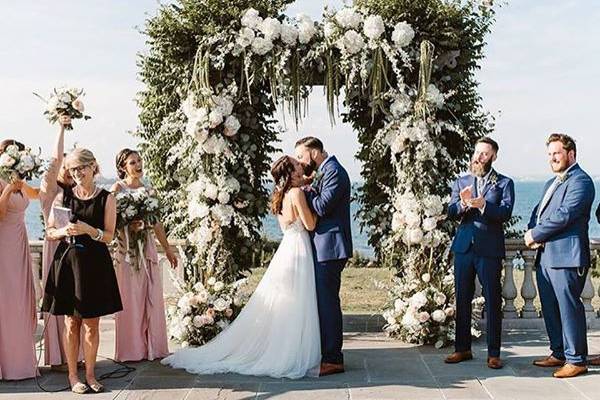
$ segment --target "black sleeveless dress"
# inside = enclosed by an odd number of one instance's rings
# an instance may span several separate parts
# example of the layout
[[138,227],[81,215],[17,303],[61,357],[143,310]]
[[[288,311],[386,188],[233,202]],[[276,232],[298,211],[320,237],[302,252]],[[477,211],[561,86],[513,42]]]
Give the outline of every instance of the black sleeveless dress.
[[[54,315],[67,315],[83,318],[93,318],[114,313],[123,310],[115,273],[110,253],[105,243],[96,241],[87,235],[75,236],[75,247],[65,240],[61,241],[54,255],[54,259],[48,275],[42,307],[42,311],[48,312]],[[71,188],[63,188],[63,206],[70,209],[79,220],[99,229],[104,229],[104,212],[109,191],[103,190],[92,199],[82,200],[75,197]]]

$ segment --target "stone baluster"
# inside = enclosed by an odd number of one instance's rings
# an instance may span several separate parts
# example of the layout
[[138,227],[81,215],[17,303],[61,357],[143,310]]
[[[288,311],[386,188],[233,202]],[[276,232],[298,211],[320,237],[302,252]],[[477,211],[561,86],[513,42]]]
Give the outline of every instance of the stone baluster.
[[585,285],[581,294],[581,298],[584,305],[586,316],[587,318],[591,318],[595,317],[595,313],[592,304],[592,300],[595,296],[595,292],[593,284],[591,278],[592,273],[589,270],[586,277]]
[[[507,258],[504,261],[504,278],[502,288],[502,295],[505,301],[503,309],[503,318],[517,318],[518,316],[516,308],[514,302],[517,296],[517,290],[514,279],[513,271],[514,267],[513,262],[514,261]],[[521,256],[518,253],[515,257],[516,258]]]
[[533,269],[533,265],[535,257],[534,255],[524,255],[525,265],[523,286],[521,288],[521,295],[524,300],[524,305],[521,314],[522,318],[535,318],[540,317],[534,305],[534,300],[537,295],[537,290],[534,284]]
[[41,274],[41,258],[42,254],[36,249],[31,253],[31,258],[32,266],[31,264],[35,294],[36,304],[41,300],[43,291],[41,279],[40,280]]

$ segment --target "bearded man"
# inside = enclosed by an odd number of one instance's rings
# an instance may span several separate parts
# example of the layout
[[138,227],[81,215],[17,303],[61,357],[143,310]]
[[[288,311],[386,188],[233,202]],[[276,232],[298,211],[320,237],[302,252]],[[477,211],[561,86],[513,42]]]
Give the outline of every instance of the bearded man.
[[475,275],[479,278],[485,300],[488,355],[487,362],[488,368],[499,369],[503,366],[500,356],[502,321],[501,273],[502,269],[502,260],[505,256],[505,238],[503,224],[511,218],[514,202],[514,183],[511,179],[496,172],[492,167],[493,162],[497,159],[498,143],[488,137],[482,137],[476,143],[474,153],[471,160],[470,174],[458,178],[454,184],[448,210],[448,217],[452,220],[460,221],[451,249],[454,256],[454,268],[456,303],[456,330],[455,351],[445,359],[445,363],[457,363],[472,359],[471,344],[471,321],[472,303],[475,287]]

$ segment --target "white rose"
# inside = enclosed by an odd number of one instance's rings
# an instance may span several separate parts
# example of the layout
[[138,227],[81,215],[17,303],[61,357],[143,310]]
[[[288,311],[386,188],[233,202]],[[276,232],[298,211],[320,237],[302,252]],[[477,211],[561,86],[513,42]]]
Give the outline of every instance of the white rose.
[[392,153],[396,154],[400,153],[404,151],[405,147],[406,138],[401,134],[395,134],[390,146]]
[[241,47],[245,48],[251,45],[253,41],[255,38],[255,34],[253,29],[247,27],[243,27],[240,31],[237,38],[237,42]]
[[402,326],[409,328],[415,327],[415,326],[419,325],[419,321],[416,319],[414,314],[409,309],[403,316],[401,323]]
[[240,122],[239,121],[235,116],[231,115],[226,119],[224,127],[224,132],[225,136],[231,137],[235,135],[239,130],[241,126]]
[[288,23],[284,23],[281,27],[281,40],[286,44],[291,46],[295,45],[299,35],[299,33],[298,29],[294,26]]
[[258,11],[252,8],[251,8],[246,11],[242,17],[241,22],[243,26],[254,29],[258,29],[259,27],[262,23],[262,19],[259,15]]
[[403,214],[397,212],[393,214],[392,221],[392,225],[391,227],[392,231],[396,232],[400,231],[403,227],[405,222]]
[[214,285],[213,289],[216,291],[220,291],[224,289],[225,288],[225,284],[223,282],[219,281],[217,281]]
[[409,299],[409,303],[411,307],[417,310],[427,304],[427,299],[426,295],[422,292],[417,292]]
[[217,199],[221,204],[227,204],[230,200],[230,195],[226,192],[219,192]]
[[198,291],[204,290],[204,286],[202,282],[198,282],[192,286],[194,290],[200,292]]
[[199,303],[202,304],[206,303],[208,301],[209,295],[208,291],[205,288],[198,293],[196,297]]
[[348,7],[342,9],[335,14],[335,18],[338,24],[345,28],[356,28],[361,24],[362,18],[360,14],[356,12],[354,8]]
[[19,147],[13,144],[8,146],[7,146],[5,150],[5,153],[10,155],[11,157],[16,158],[19,154]]
[[365,35],[370,39],[375,40],[379,38],[385,30],[384,22],[381,16],[377,15],[371,15],[365,19],[363,30]]
[[13,166],[15,164],[16,160],[10,156],[10,155],[5,152],[0,155],[0,167],[4,167],[9,168]]
[[209,118],[209,124],[210,128],[214,129],[215,128],[223,122],[224,118],[223,114],[217,109],[210,111]]
[[425,218],[423,222],[423,229],[428,232],[432,231],[433,230],[437,227],[437,219],[432,217],[428,217],[430,218]]
[[419,228],[415,228],[408,231],[408,238],[410,243],[413,244],[419,244],[422,242],[424,234],[422,230]]
[[409,228],[415,228],[419,227],[421,223],[421,219],[418,213],[411,211],[407,211],[409,212],[404,213],[405,221]]
[[446,317],[446,315],[444,311],[438,309],[433,312],[431,316],[434,321],[439,323],[443,323],[445,321]]
[[429,273],[424,273],[421,277],[422,281],[426,283],[429,283],[431,279],[431,277]]
[[206,186],[204,193],[205,197],[206,197],[212,200],[216,200],[218,195],[218,187],[214,184],[209,182]]
[[216,106],[216,110],[221,113],[224,117],[227,116],[231,115],[234,105],[231,99],[224,95],[220,95],[222,96],[213,96],[213,101]]
[[194,220],[195,219],[201,219],[205,217],[209,214],[210,210],[210,209],[205,203],[197,202],[191,202],[188,207],[188,214],[190,218],[190,219]]
[[267,17],[269,18],[264,19],[262,23],[259,28],[264,35],[265,39],[271,41],[275,40],[280,37],[281,31],[281,25],[280,21],[271,17]]
[[450,317],[454,316],[455,311],[454,307],[447,307],[444,311],[444,312],[446,315],[446,316]]
[[396,24],[395,28],[392,34],[392,41],[399,47],[403,47],[407,46],[411,42],[415,35],[415,33],[411,26],[407,23],[403,21]]
[[192,322],[194,326],[194,327],[198,328],[202,327],[205,323],[205,319],[201,316],[198,315],[194,317]]
[[335,24],[331,22],[327,22],[324,26],[324,34],[325,38],[330,39],[335,34],[336,30],[337,29]]
[[396,98],[390,107],[390,111],[395,118],[400,118],[410,110],[412,104],[409,96],[401,92]]
[[423,323],[427,322],[430,318],[430,314],[428,312],[424,311],[420,313],[419,312],[417,319],[418,317],[419,322]]
[[258,37],[256,38],[255,38],[252,44],[252,48],[253,52],[261,56],[266,54],[272,50],[273,48],[273,43],[269,40],[264,38]]
[[445,100],[444,96],[434,84],[430,84],[428,87],[427,92],[427,100],[438,108],[441,108],[444,104]]
[[217,281],[215,277],[210,277],[207,282],[208,285],[213,286]]
[[406,302],[401,299],[396,299],[394,303],[394,308],[396,312],[403,310],[406,306]]
[[74,109],[82,113],[83,113],[85,109],[83,101],[79,98],[76,98],[71,104]]
[[441,305],[445,304],[445,303],[447,299],[446,295],[442,293],[437,293],[434,297],[434,302],[435,300],[436,304],[441,306]]
[[226,310],[229,305],[229,302],[226,300],[222,298],[218,298],[214,303],[214,309],[219,312]]
[[349,30],[344,34],[343,39],[343,49],[350,54],[355,54],[362,50],[365,44],[362,35],[357,32],[353,30]]

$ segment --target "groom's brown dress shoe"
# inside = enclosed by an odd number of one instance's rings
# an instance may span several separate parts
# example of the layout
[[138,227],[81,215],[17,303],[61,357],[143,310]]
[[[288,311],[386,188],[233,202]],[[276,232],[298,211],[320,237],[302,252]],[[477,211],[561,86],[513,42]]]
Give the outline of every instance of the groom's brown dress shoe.
[[584,374],[588,372],[588,367],[584,366],[577,365],[568,363],[563,366],[555,371],[553,374],[554,377],[559,378],[568,378],[575,377],[579,375]]
[[499,369],[503,368],[503,364],[500,358],[498,357],[488,357],[487,362],[487,366],[492,369]]
[[544,358],[533,361],[533,365],[540,367],[561,367],[565,364],[565,360],[561,360],[551,355]]
[[473,358],[472,353],[470,350],[469,351],[459,352],[455,352],[446,357],[445,362],[446,363],[459,363],[463,361],[470,360]]
[[321,363],[319,376],[323,376],[335,374],[344,372],[344,365],[342,364],[325,363]]

